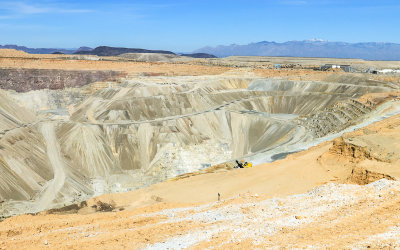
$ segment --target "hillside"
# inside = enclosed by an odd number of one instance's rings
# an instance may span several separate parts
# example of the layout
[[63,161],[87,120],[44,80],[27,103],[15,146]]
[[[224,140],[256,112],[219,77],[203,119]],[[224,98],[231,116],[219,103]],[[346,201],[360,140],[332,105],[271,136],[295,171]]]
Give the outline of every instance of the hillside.
[[121,54],[128,53],[155,53],[175,55],[172,51],[157,50],[151,50],[135,48],[124,48],[118,47],[100,46],[93,49],[89,47],[84,46],[77,49],[52,48],[31,48],[23,46],[13,45],[0,45],[0,49],[14,49],[19,51],[23,51],[30,54],[78,54],[86,55],[109,56],[117,56]]
[[23,51],[27,53],[34,54],[51,54],[55,52],[59,52],[65,54],[71,54],[75,52],[77,50],[75,49],[54,48],[29,48],[24,46],[12,45],[0,45],[0,49],[13,49]]
[[74,54],[96,55],[99,56],[116,56],[127,53],[152,53],[169,54],[174,55],[174,53],[170,51],[158,50],[151,50],[135,48],[127,48],[115,47],[103,46],[99,46],[92,50],[88,51],[83,51],[83,50],[75,52]]
[[181,56],[185,56],[195,58],[218,58],[214,55],[205,53],[194,53],[190,54],[181,54]]

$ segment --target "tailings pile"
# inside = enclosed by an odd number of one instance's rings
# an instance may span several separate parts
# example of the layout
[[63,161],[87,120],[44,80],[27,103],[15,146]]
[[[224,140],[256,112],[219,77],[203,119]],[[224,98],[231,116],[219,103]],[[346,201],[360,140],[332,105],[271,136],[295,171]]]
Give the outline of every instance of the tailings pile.
[[178,175],[203,169],[216,164],[259,154],[266,154],[269,150],[291,148],[311,142],[321,137],[338,132],[361,122],[376,109],[377,104],[358,100],[363,94],[393,91],[394,85],[357,79],[332,79],[328,82],[297,82],[278,79],[245,78],[230,76],[201,76],[195,77],[127,77],[118,84],[111,83],[59,90],[39,90],[22,93],[2,91],[4,98],[0,98],[0,185],[1,215],[6,216],[63,206],[82,201],[99,194],[126,191],[147,186]]

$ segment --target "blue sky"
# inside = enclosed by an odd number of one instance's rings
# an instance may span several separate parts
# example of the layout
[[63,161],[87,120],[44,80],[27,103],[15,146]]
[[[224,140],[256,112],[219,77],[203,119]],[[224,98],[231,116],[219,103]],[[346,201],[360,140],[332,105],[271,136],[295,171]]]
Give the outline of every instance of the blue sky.
[[316,38],[332,41],[359,42],[391,42],[400,43],[400,0],[243,0],[157,0],[137,1],[117,0],[113,1],[103,0],[60,0],[16,1],[0,0],[0,44],[16,44],[31,47],[41,47],[74,48],[82,46],[94,47],[103,45],[173,50],[179,52],[191,51],[207,45],[214,45],[244,44],[266,40],[278,42]]

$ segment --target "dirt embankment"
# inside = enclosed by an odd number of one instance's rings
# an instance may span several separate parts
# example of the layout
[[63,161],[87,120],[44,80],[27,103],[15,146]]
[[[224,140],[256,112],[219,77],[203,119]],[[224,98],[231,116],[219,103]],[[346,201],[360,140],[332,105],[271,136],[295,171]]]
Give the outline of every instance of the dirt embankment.
[[118,78],[127,74],[115,71],[90,71],[68,70],[40,69],[0,69],[0,89],[10,89],[19,92],[24,92],[32,90],[46,89],[60,89],[76,87],[80,87],[94,82],[109,81],[114,81]]
[[400,134],[399,125],[400,117],[396,116],[379,124],[383,127],[377,131],[370,128],[363,129],[353,134],[347,134],[333,141],[333,145],[328,152],[320,157],[320,161],[324,163],[330,158],[336,158],[338,163],[343,166],[351,169],[351,173],[346,180],[348,183],[363,184],[367,184],[383,178],[390,180],[399,180],[400,176],[400,170],[394,166],[399,166],[400,160]]

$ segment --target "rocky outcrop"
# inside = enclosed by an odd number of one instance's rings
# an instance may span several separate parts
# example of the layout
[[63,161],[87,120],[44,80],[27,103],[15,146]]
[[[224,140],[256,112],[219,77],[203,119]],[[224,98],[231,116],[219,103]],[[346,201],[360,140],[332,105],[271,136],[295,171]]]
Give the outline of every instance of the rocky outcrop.
[[381,179],[393,180],[397,180],[396,179],[389,175],[382,173],[374,172],[364,168],[360,167],[354,167],[347,181],[350,183],[352,183],[360,185],[366,185]]
[[358,135],[360,136],[346,138],[346,136],[340,137],[334,140],[332,148],[330,150],[331,153],[338,155],[343,156],[347,158],[352,162],[360,162],[364,160],[369,160],[377,162],[386,163],[394,163],[400,159],[400,154],[396,151],[397,145],[397,141],[395,137],[391,136],[382,136],[378,139],[376,135]]
[[109,80],[113,80],[123,75],[121,72],[111,71],[81,71],[73,70],[75,71],[46,69],[0,69],[0,89],[10,89],[19,92],[26,92],[31,90],[50,89],[61,89],[75,87],[80,87],[95,82]]

